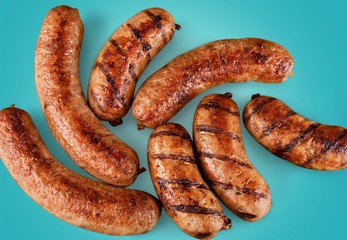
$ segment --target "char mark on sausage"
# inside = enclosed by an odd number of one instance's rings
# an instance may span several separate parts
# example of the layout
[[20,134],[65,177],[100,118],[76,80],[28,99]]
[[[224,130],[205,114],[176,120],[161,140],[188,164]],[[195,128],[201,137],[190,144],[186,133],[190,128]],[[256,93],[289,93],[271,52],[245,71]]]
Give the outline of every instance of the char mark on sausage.
[[239,136],[231,132],[225,131],[216,127],[207,125],[197,125],[196,128],[197,131],[200,132],[206,132],[216,134],[223,134],[234,140],[238,142],[241,142],[241,140]]
[[161,160],[167,159],[181,161],[188,163],[190,163],[195,164],[196,162],[197,161],[190,156],[181,155],[167,154],[155,154],[151,157],[153,158]]
[[245,122],[249,120],[252,116],[256,114],[267,104],[275,100],[276,99],[271,97],[269,98],[265,101],[262,102],[255,106],[250,114],[245,118],[244,119]]
[[226,155],[212,154],[214,153],[204,152],[200,151],[199,153],[198,151],[198,156],[201,157],[211,158],[217,159],[221,161],[229,161],[234,163],[240,166],[248,168],[252,168],[253,167],[249,164],[245,162],[240,161],[238,158],[232,158]]
[[268,198],[268,195],[265,193],[261,192],[257,192],[254,190],[250,188],[244,187],[234,186],[233,184],[220,182],[218,181],[210,181],[210,184],[214,186],[218,186],[225,190],[235,190],[235,194],[237,194],[239,195],[243,193],[245,194],[252,195],[257,198]]
[[175,184],[183,187],[184,188],[190,188],[192,187],[197,188],[208,189],[208,186],[205,184],[200,183],[195,181],[191,181],[185,178],[179,179],[170,179],[156,178],[156,180],[158,183],[161,189],[166,189],[168,184]]
[[215,109],[224,111],[231,114],[231,115],[236,116],[240,116],[240,115],[239,111],[231,111],[229,108],[220,106],[218,102],[214,102],[213,101],[203,104],[199,105],[200,108],[209,109]]
[[157,132],[156,132],[151,135],[152,137],[163,136],[175,136],[179,137],[183,139],[190,139],[190,136],[187,134],[178,133],[174,131],[159,131]]
[[174,211],[185,212],[185,213],[202,214],[219,216],[223,215],[218,211],[219,210],[214,209],[197,206],[181,205],[170,205],[169,208]]

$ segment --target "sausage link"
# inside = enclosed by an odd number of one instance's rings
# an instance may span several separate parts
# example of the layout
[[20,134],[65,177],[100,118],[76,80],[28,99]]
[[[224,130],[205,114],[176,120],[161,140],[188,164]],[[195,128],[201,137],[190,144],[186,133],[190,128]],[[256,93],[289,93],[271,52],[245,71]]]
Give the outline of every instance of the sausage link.
[[245,126],[252,136],[263,146],[273,154],[290,162],[302,167],[318,170],[337,170],[347,168],[347,129],[339,126],[324,125],[305,118],[295,112],[278,99],[272,97],[255,94],[246,106],[243,113],[243,119]]
[[113,126],[122,123],[122,117],[129,111],[137,81],[149,63],[166,44],[170,41],[173,36],[176,25],[173,18],[170,13],[160,8],[150,8],[140,12],[121,25],[112,35],[105,44],[98,55],[92,68],[88,89],[88,101],[96,116],[100,119],[109,121]]
[[199,104],[195,112],[193,124],[193,135],[199,161],[202,170],[209,184],[213,189],[216,194],[227,207],[238,216],[247,221],[254,221],[258,220],[267,214],[271,207],[271,196],[268,186],[265,181],[250,162],[247,157],[244,149],[240,125],[240,114],[236,103],[230,98],[232,94],[226,93],[225,95],[217,94],[212,94],[203,98]]
[[83,34],[83,25],[77,9],[66,6],[58,6],[49,11],[43,23],[37,44],[35,56],[35,74],[36,88],[42,109],[50,129],[59,143],[69,155],[79,166],[98,179],[116,186],[128,186],[133,183],[139,172],[139,160],[136,152],[111,133],[99,120],[89,108],[81,88],[78,69],[79,57]]
[[223,214],[222,209],[217,199],[203,179],[198,168],[190,137],[186,130],[179,124],[167,123],[156,128],[151,134],[148,145],[148,161],[151,177],[156,191],[162,203],[164,208],[173,221],[186,233],[196,238],[211,238],[221,230],[231,228],[231,221]]
[[30,116],[24,110],[13,107],[0,110],[0,157],[9,172],[18,185],[36,202],[55,216],[71,224],[96,232],[113,235],[128,235],[144,233],[152,229],[159,219],[161,212],[161,207],[158,200],[149,194],[138,190],[131,190],[104,184],[87,178],[77,174],[65,167],[53,157],[42,140]]
[[284,48],[276,43],[261,39],[253,38],[247,38],[245,39],[231,39],[214,41],[196,48],[177,57],[149,77],[142,85],[136,94],[134,100],[132,107],[132,113],[138,123],[139,129],[146,127],[153,128],[161,124],[166,122],[171,118],[192,99],[199,94],[207,89],[224,83],[239,82],[243,82],[251,80],[267,83],[279,83],[283,81],[291,74],[294,63],[290,53]]

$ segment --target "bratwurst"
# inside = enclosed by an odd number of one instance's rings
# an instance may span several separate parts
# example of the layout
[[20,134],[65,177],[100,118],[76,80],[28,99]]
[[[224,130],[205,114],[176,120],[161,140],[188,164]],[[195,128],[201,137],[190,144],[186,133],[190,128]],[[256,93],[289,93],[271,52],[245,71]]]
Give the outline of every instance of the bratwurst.
[[35,75],[36,87],[41,106],[49,127],[55,138],[76,164],[95,177],[107,183],[117,186],[128,186],[132,184],[140,171],[137,153],[108,130],[93,113],[89,107],[82,91],[79,76],[79,58],[84,28],[77,9],[66,6],[58,6],[49,11],[44,20],[37,44],[35,55]]
[[91,72],[88,89],[88,101],[96,116],[100,119],[109,121],[113,125],[117,125],[122,122],[122,118],[128,111],[131,105],[135,88],[137,81],[149,63],[157,54],[171,39],[178,25],[175,25],[174,20],[170,13],[160,8],[150,8],[140,12],[126,21],[115,31],[102,48],[96,59]]
[[193,98],[207,89],[223,83],[242,82],[253,80],[258,82],[271,83],[280,83],[293,74],[292,69],[294,64],[293,59],[288,51],[277,43],[261,39],[253,38],[247,38],[245,39],[231,39],[214,41],[196,48],[176,57],[170,62],[150,76],[142,85],[136,93],[132,107],[132,113],[137,121],[139,129],[146,127],[153,128],[168,121],[170,119]]
[[96,232],[113,235],[128,235],[144,233],[152,229],[159,219],[161,212],[161,207],[158,200],[149,194],[141,191],[115,187],[98,182],[74,173],[59,162],[51,155],[41,138],[30,116],[24,110],[13,107],[0,110],[0,157],[9,172],[18,185],[36,202],[45,209],[59,218],[71,224]]
[[257,141],[268,150],[275,155],[299,166],[312,169],[321,170],[337,170],[347,168],[347,129],[339,126],[324,125],[305,118],[295,112],[281,101],[273,97],[256,94],[249,103],[245,106],[243,114],[243,120],[246,128]]
[[248,159],[244,148],[241,131],[240,120],[240,114],[237,105],[231,98],[231,93],[223,94],[214,94],[208,95],[201,100],[195,112],[193,124],[193,135],[199,162],[202,170],[209,184],[213,189],[216,194],[227,207],[238,216],[247,221],[256,221],[265,216],[271,208],[271,196],[269,188],[265,181]]

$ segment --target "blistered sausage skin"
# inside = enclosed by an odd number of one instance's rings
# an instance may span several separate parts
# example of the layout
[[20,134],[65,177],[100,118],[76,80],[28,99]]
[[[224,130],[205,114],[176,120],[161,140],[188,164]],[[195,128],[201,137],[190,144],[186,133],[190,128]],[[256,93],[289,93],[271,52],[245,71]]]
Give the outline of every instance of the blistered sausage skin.
[[247,221],[256,221],[265,216],[271,208],[271,195],[267,184],[248,159],[246,155],[241,134],[240,119],[240,114],[236,103],[230,98],[232,94],[228,93],[224,95],[220,94],[213,94],[205,96],[199,104],[195,112],[193,124],[193,136],[199,162],[202,170],[208,183],[213,189],[216,194],[227,207],[238,216]]
[[208,43],[178,56],[153,74],[145,81],[136,93],[132,107],[132,113],[138,123],[139,129],[146,127],[150,128],[154,128],[159,125],[166,122],[170,119],[193,98],[207,89],[224,83],[243,82],[251,80],[259,82],[270,83],[279,83],[283,81],[291,74],[294,63],[293,59],[288,51],[277,43],[255,38],[246,38],[244,39],[232,39],[220,40]]
[[172,38],[176,27],[174,20],[170,13],[160,8],[150,8],[140,12],[126,21],[115,31],[102,48],[96,59],[91,72],[88,89],[88,102],[94,112],[98,118],[109,121],[113,125],[117,125],[122,122],[122,118],[128,111],[131,105],[135,88],[137,81],[149,63],[157,54]]
[[339,126],[326,125],[318,123],[303,117],[295,112],[281,101],[273,97],[256,94],[252,96],[252,100],[245,106],[243,114],[243,119],[245,126],[252,136],[263,146],[268,150],[275,155],[299,166],[311,169],[320,170],[334,170],[345,169],[347,166],[347,130]]
[[161,207],[158,200],[149,194],[141,191],[122,188],[104,184],[84,177],[73,172],[58,162],[50,153],[41,138],[30,116],[24,111],[18,108],[10,107],[0,111],[0,157],[9,172],[18,185],[36,202],[49,212],[68,223],[96,232],[113,235],[128,235],[144,233],[152,229],[159,219],[161,212]]
[[59,143],[74,161],[82,168],[95,177],[103,181],[116,186],[129,186],[134,182],[139,172],[139,160],[136,152],[119,139],[107,129],[93,113],[89,107],[83,94],[79,77],[79,57],[83,34],[83,25],[77,9],[66,6],[58,6],[49,11],[44,20],[37,44],[35,55],[35,79],[37,92],[41,106],[49,127]]
[[148,148],[148,161],[151,178],[158,196],[162,203],[164,208],[173,221],[186,233],[196,238],[211,238],[221,230],[231,228],[231,221],[223,214],[222,209],[217,199],[203,179],[198,168],[190,137],[186,130],[179,124],[167,123],[156,128],[152,133],[149,139]]

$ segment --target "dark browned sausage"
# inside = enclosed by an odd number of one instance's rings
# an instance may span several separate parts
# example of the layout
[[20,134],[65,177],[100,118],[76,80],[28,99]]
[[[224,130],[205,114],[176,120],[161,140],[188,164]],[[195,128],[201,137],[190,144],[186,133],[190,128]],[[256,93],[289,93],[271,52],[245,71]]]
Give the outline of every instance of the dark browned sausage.
[[261,96],[258,94],[253,96],[251,101],[246,105],[243,115],[243,120],[247,129],[256,140],[268,150],[277,156],[302,167],[319,170],[337,170],[347,168],[347,130],[342,127],[325,125],[312,121],[301,116],[295,112],[278,99],[267,96]]
[[174,20],[170,13],[160,8],[150,8],[140,12],[125,22],[113,33],[101,50],[96,59],[91,73],[88,90],[88,101],[93,111],[100,119],[109,121],[113,125],[119,125],[122,121],[122,117],[129,111],[137,81],[149,63],[166,44],[170,41],[174,34],[175,26]]
[[195,157],[190,137],[186,130],[180,125],[172,123],[168,123],[160,126],[155,129],[150,137],[148,145],[148,160],[151,177],[156,191],[162,203],[164,208],[173,221],[186,233],[196,238],[211,238],[222,229],[229,229],[231,225],[231,221],[223,214],[222,209],[217,199],[204,181],[199,171]]
[[48,211],[59,218],[69,223],[92,231],[114,235],[128,235],[144,233],[152,229],[159,219],[161,212],[159,201],[149,194],[141,191],[125,189],[100,183],[77,174],[68,169],[58,162],[50,153],[41,138],[30,116],[24,111],[17,108],[11,107],[0,111],[0,158],[16,182],[31,198]]
[[82,168],[95,177],[105,182],[118,186],[127,186],[133,183],[139,172],[139,161],[136,152],[111,133],[96,117],[88,106],[81,88],[78,69],[79,57],[83,34],[83,25],[77,9],[66,6],[58,6],[49,11],[43,23],[37,44],[35,56],[35,75],[36,87],[42,109],[51,131],[59,143],[74,161]]
[[251,80],[268,83],[278,83],[283,81],[291,74],[294,63],[290,53],[284,48],[278,44],[266,40],[254,38],[247,38],[245,39],[232,39],[215,41],[201,46],[183,54],[175,58],[169,63],[156,72],[145,81],[136,94],[132,107],[132,111],[133,115],[137,121],[140,129],[144,127],[154,128],[159,125],[166,122],[176,114],[183,106],[200,93],[207,89],[220,84],[234,82],[243,82]]
[[212,94],[203,98],[199,104],[195,112],[193,126],[193,135],[200,165],[208,182],[212,187],[216,194],[229,209],[242,218],[247,221],[254,221],[258,220],[267,214],[271,207],[271,196],[268,186],[265,181],[250,162],[247,157],[244,149],[240,125],[240,116],[238,108],[235,102],[230,98],[232,94],[228,93],[224,95],[218,94]]

